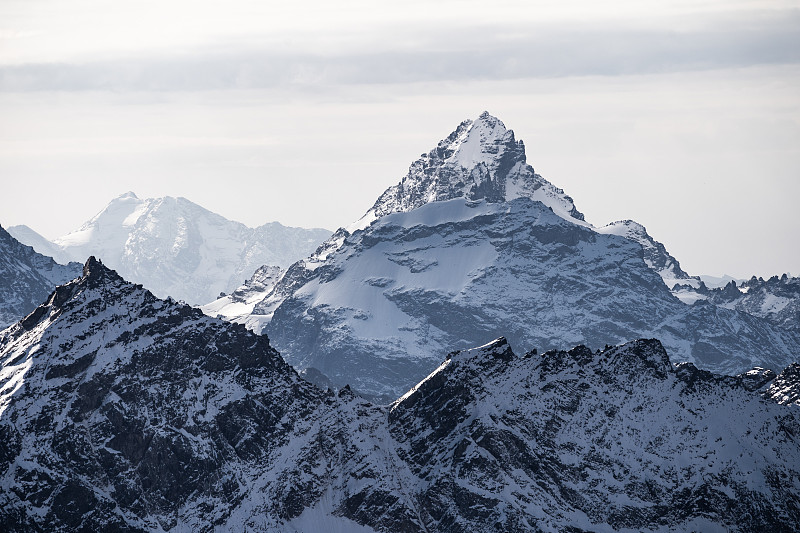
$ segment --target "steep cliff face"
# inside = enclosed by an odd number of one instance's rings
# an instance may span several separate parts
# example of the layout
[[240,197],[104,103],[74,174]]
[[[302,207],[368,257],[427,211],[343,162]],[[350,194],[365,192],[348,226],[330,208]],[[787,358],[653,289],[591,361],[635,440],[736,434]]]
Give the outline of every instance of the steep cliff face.
[[58,285],[66,282],[80,275],[81,265],[77,263],[63,265],[57,263],[50,257],[39,254],[30,247],[19,242],[0,226],[0,330],[20,319],[30,312]]
[[596,229],[599,233],[619,235],[640,244],[642,248],[644,260],[648,267],[660,275],[667,287],[671,289],[677,284],[689,285],[695,287],[700,286],[700,279],[689,275],[681,268],[680,264],[666,249],[664,245],[649,235],[645,227],[633,220],[624,220],[611,223],[605,226]]

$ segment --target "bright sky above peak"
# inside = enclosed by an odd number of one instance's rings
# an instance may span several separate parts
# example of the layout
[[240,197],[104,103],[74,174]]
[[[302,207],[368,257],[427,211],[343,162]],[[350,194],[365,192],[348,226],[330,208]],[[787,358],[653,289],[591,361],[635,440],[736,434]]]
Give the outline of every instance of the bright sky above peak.
[[626,217],[639,221],[679,259],[690,274],[768,275],[788,271],[800,276],[800,250],[793,244],[800,229],[796,200],[800,194],[800,8],[790,1],[624,2],[396,2],[126,1],[110,3],[97,0],[4,1],[0,6],[0,225],[26,224],[52,239],[74,229],[127,189],[143,196],[184,196],[227,217],[254,226],[275,219],[285,224],[337,228],[358,219],[385,188],[400,180],[411,161],[467,119],[487,108],[526,142],[529,162],[550,181],[566,190],[595,226]]

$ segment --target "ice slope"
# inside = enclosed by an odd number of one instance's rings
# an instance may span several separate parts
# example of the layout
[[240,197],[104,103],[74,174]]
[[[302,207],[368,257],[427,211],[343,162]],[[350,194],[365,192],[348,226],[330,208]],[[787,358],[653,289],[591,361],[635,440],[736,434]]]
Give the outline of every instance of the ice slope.
[[37,253],[29,246],[25,246],[0,226],[0,330],[17,321],[34,309],[56,286],[77,277],[81,271],[81,265],[77,263],[62,265],[55,262],[52,258]]
[[503,338],[477,348],[451,353],[432,374],[390,405],[374,405],[345,388],[333,395],[299,379],[266,340],[237,325],[214,320],[185,305],[159,299],[90,258],[81,278],[59,288],[28,317],[0,334],[0,530],[12,532],[38,530],[193,531],[311,531],[508,532],[725,530],[747,532],[796,530],[800,513],[800,410],[762,398],[757,390],[776,377],[757,370],[749,379],[710,374],[685,363],[674,369],[658,340],[641,340],[595,352],[584,347],[517,357]]
[[312,252],[331,232],[324,230],[285,227],[275,221],[254,229],[229,220],[183,198],[172,197],[140,199],[130,191],[113,200],[98,214],[77,230],[55,240],[54,244],[65,256],[82,263],[91,255],[96,256],[131,280],[141,283],[161,297],[169,296],[195,304],[205,304],[219,298],[221,292],[229,293],[239,287],[261,265],[287,266]]
[[285,358],[298,369],[315,367],[339,385],[349,384],[366,394],[398,396],[438,365],[435,354],[479,344],[482,339],[505,335],[517,349],[549,349],[580,344],[601,347],[644,336],[660,337],[675,361],[691,361],[718,372],[737,373],[755,366],[782,368],[800,354],[800,339],[754,316],[701,303],[690,307],[675,299],[661,279],[644,261],[642,247],[630,239],[599,233],[558,216],[542,203],[522,197],[506,202],[472,201],[457,199],[426,204],[411,211],[385,215],[367,227],[343,238],[341,245],[310,269],[305,261],[292,266],[273,292],[286,295],[264,330]]

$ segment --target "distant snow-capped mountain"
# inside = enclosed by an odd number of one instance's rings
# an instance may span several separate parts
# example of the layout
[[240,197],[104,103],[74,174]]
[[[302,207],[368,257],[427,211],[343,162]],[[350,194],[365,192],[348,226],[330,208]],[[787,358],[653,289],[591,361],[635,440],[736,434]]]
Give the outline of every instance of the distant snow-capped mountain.
[[773,324],[785,329],[800,331],[800,279],[784,274],[780,277],[774,276],[766,280],[754,277],[748,280],[737,283],[734,279],[721,287],[709,289],[703,284],[697,287],[693,286],[681,285],[674,291],[677,296],[686,299],[704,300],[724,308],[733,309],[766,319]]
[[[111,201],[101,212],[75,231],[57,239],[52,243],[59,251],[57,255],[82,262],[92,255],[99,257],[126,277],[145,286],[161,297],[169,296],[194,304],[204,304],[218,298],[221,292],[232,292],[259,267],[266,264],[285,267],[312,252],[331,233],[326,230],[287,227],[275,222],[252,228],[229,220],[183,198],[172,197],[140,199],[131,191]],[[20,237],[29,239],[32,246],[42,246],[45,238],[32,236],[33,231],[28,228],[17,233]]]
[[480,347],[451,353],[426,377],[390,405],[374,405],[346,389],[325,392],[298,377],[263,336],[204,315],[187,305],[158,299],[90,257],[80,278],[57,288],[46,301],[22,321],[0,333],[0,530],[7,531],[344,531],[361,532],[630,531],[723,530],[746,532],[796,530],[800,495],[800,411],[788,401],[798,372],[792,366],[779,375],[758,368],[741,376],[722,376],[699,370],[688,362],[673,368],[661,344],[652,338],[595,351],[584,347],[518,356],[502,338]]
[[398,185],[389,188],[358,222],[333,234],[314,254],[290,267],[244,322],[267,333],[286,359],[298,369],[316,369],[340,386],[349,383],[362,392],[392,397],[419,380],[438,364],[433,354],[479,344],[483,339],[506,335],[513,346],[546,349],[582,344],[600,348],[643,336],[660,338],[676,361],[691,361],[718,372],[737,373],[754,366],[783,367],[800,354],[800,336],[750,314],[707,304],[686,305],[669,292],[668,283],[701,283],[683,271],[677,261],[637,223],[628,220],[597,229],[585,221],[570,197],[536,173],[526,162],[524,146],[499,120],[485,112],[475,122],[467,121],[414,164]]
[[0,330],[16,322],[29,313],[54,290],[55,286],[62,284],[80,275],[82,264],[74,263],[63,265],[57,263],[51,258],[38,253],[32,248],[21,243],[0,226]]

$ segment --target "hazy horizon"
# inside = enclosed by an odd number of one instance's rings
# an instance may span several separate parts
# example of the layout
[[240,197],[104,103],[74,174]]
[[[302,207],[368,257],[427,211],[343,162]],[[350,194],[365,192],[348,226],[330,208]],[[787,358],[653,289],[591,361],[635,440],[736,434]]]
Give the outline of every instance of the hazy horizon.
[[0,225],[25,224],[51,240],[77,228],[115,197],[131,189],[140,197],[182,196],[214,212],[254,227],[274,220],[289,226],[339,228],[359,219],[383,190],[401,180],[411,163],[466,120],[488,110],[525,142],[529,163],[548,180],[565,190],[595,227],[620,219],[636,219],[691,273],[745,277],[800,272],[800,220],[796,205],[800,192],[800,11],[792,2],[620,2],[598,6],[591,2],[499,2],[490,9],[483,3],[302,2],[290,5],[239,0],[223,7],[208,2],[122,2],[109,6],[96,0],[46,1],[40,4],[11,0],[0,5],[0,169],[4,194],[0,198]]

